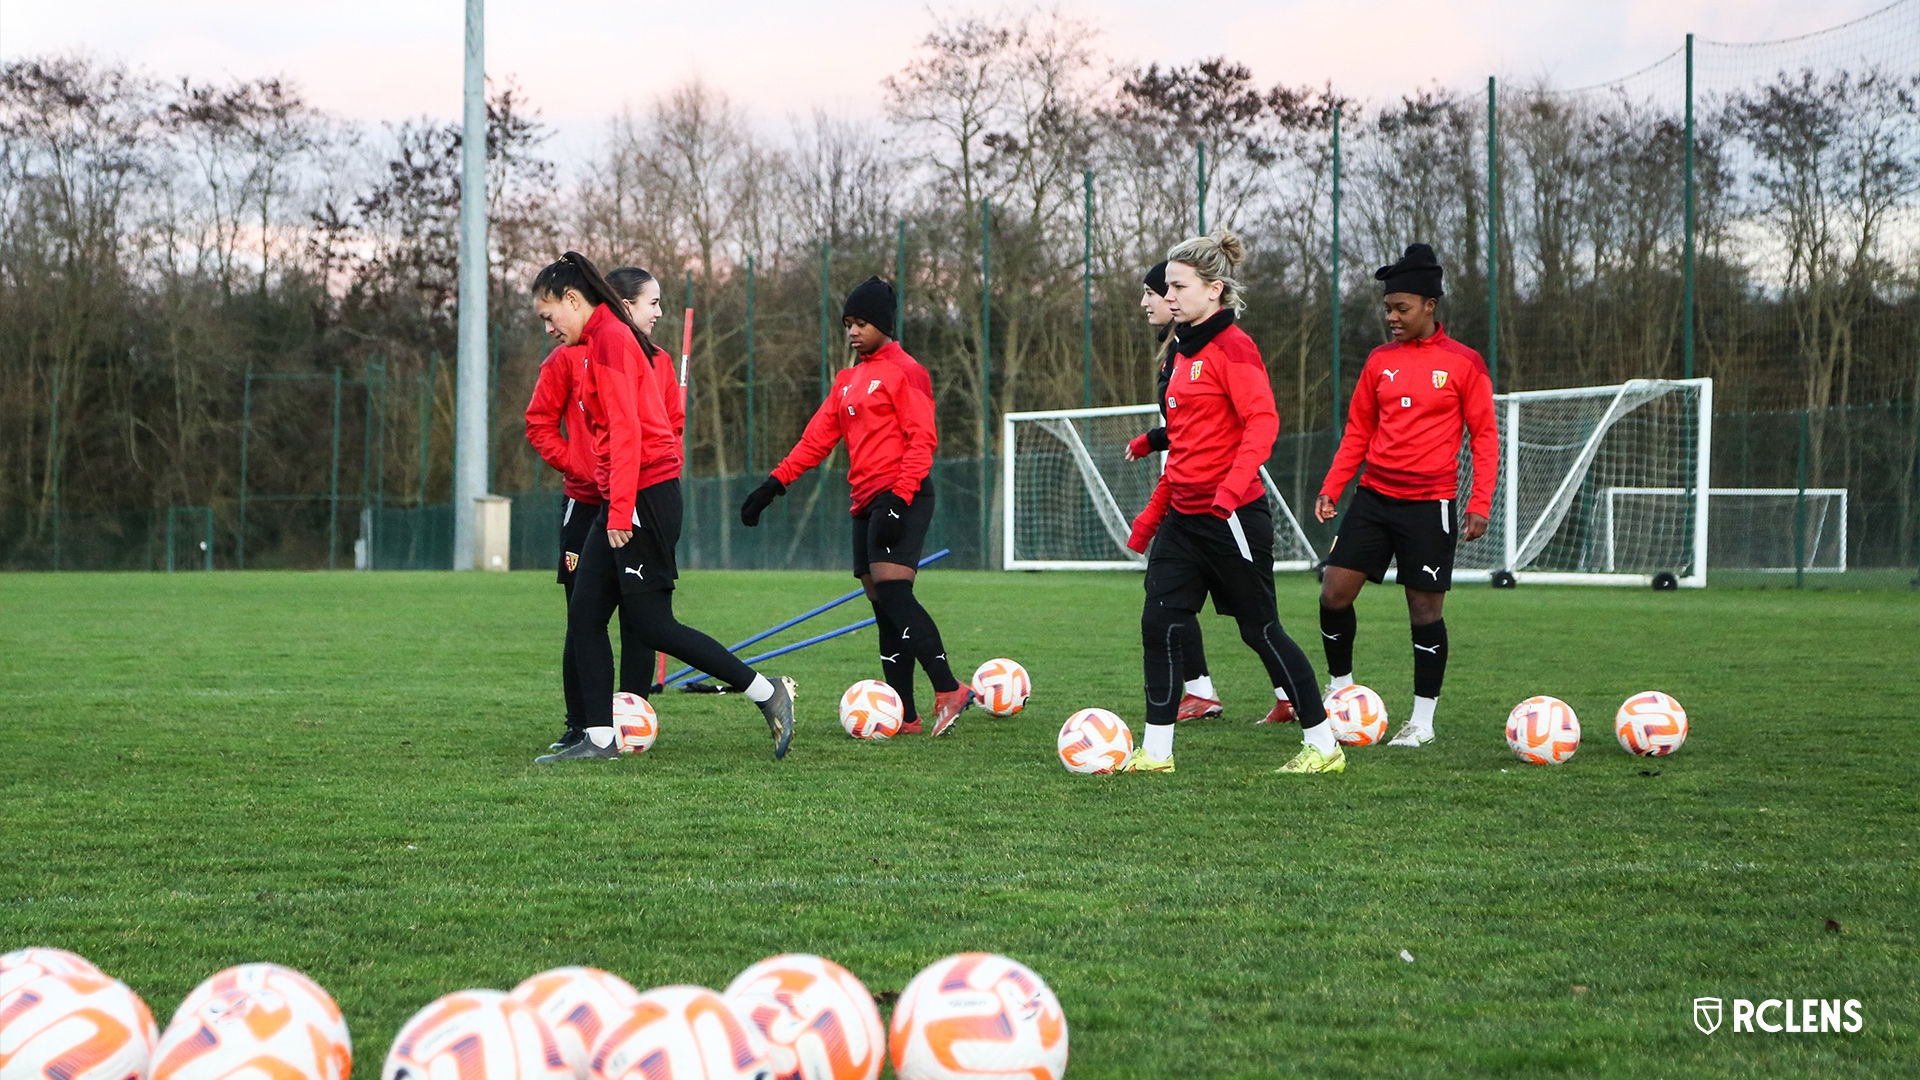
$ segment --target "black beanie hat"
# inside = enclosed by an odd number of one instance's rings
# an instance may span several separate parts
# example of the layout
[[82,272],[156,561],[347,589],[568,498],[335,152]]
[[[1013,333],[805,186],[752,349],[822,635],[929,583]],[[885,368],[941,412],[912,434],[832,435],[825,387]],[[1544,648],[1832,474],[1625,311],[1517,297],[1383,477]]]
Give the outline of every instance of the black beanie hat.
[[1443,270],[1431,246],[1417,242],[1408,247],[1402,259],[1392,265],[1379,268],[1374,277],[1384,283],[1384,293],[1409,293],[1425,297],[1438,298],[1444,295],[1442,287]]
[[850,317],[860,319],[878,329],[889,338],[896,338],[894,324],[896,297],[894,288],[887,282],[874,275],[856,287],[848,296],[843,309],[843,319]]
[[1162,261],[1147,272],[1144,278],[1144,286],[1156,295],[1163,297],[1167,294],[1166,266],[1168,262]]

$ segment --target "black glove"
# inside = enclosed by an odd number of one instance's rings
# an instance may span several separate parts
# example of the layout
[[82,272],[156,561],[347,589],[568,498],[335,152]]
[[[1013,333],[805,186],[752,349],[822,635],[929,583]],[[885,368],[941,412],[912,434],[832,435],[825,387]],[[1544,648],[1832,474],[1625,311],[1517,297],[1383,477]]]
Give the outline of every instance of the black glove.
[[757,526],[760,516],[771,504],[775,498],[784,494],[787,487],[771,474],[763,483],[747,496],[741,507],[740,515],[743,525],[750,527]]
[[890,550],[904,538],[908,508],[907,502],[891,490],[882,493],[870,502],[868,509],[872,525],[871,539],[883,550]]
[[1163,453],[1168,451],[1170,446],[1167,429],[1164,425],[1147,431],[1146,436],[1149,447],[1154,451]]

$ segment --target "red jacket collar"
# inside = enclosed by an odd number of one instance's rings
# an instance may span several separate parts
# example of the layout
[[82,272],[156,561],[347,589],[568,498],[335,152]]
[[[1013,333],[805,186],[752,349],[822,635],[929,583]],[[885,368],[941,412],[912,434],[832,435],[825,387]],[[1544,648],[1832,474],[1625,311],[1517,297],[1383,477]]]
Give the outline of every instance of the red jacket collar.
[[859,357],[860,362],[866,362],[876,360],[885,360],[896,363],[906,355],[896,341],[890,340],[873,354],[866,354]]
[[1427,338],[1396,344],[1403,348],[1426,348],[1436,346],[1450,341],[1445,329],[1444,324],[1436,322],[1435,332]]

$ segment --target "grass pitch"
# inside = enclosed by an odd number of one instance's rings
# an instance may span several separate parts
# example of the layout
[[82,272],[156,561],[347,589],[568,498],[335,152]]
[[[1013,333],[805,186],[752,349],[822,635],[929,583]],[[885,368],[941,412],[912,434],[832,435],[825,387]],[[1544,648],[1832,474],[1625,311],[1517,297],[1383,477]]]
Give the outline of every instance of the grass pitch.
[[[857,743],[839,733],[833,706],[847,683],[879,674],[869,630],[769,665],[800,680],[802,719],[791,758],[774,763],[757,711],[739,697],[666,696],[658,746],[640,759],[548,769],[530,761],[559,730],[560,591],[546,574],[8,575],[0,585],[0,949],[35,943],[74,949],[131,983],[164,1021],[190,986],[222,965],[265,958],[302,968],[331,990],[350,1017],[361,1077],[374,1077],[397,1025],[433,996],[575,962],[610,968],[641,987],[681,981],[720,987],[747,964],[782,950],[816,951],[844,963],[875,991],[899,991],[921,966],[956,950],[999,950],[1040,970],[1067,1009],[1074,1076],[1890,1076],[1916,1060],[1916,749],[1920,749],[1920,601],[1910,594],[1463,587],[1448,603],[1453,658],[1433,746],[1357,749],[1344,777],[1275,777],[1299,734],[1250,724],[1267,709],[1263,675],[1228,621],[1206,616],[1206,639],[1228,718],[1181,726],[1175,776],[1076,777],[1054,762],[1053,735],[1069,711],[1094,704],[1141,719],[1137,575],[933,573],[919,588],[961,669],[1006,654],[1028,665],[1038,690],[1025,713],[1003,721],[968,712],[955,739]],[[678,607],[688,621],[732,641],[853,586],[845,574],[701,572],[684,581]],[[1867,1025],[1860,1034],[1699,1034],[1691,1019],[1698,998],[1860,998]],[[1372,587],[1362,596],[1358,676],[1384,693],[1396,722],[1411,705],[1409,645],[1398,590]],[[1583,749],[1558,769],[1523,766],[1505,748],[1501,725],[1512,703],[1538,692],[1563,697],[1584,720]],[[1647,687],[1673,692],[1692,713],[1691,741],[1673,758],[1636,760],[1613,743],[1610,717],[1621,699]],[[1311,579],[1282,576],[1281,614],[1319,664]],[[821,630],[867,614],[851,604],[819,620]]]

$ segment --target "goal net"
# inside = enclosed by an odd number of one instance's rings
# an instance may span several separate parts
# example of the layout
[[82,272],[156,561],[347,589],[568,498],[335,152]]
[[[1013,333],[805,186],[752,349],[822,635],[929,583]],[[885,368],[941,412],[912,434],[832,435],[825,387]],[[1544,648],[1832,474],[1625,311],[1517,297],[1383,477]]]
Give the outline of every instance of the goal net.
[[[1147,560],[1126,547],[1133,519],[1146,506],[1157,482],[1165,455],[1128,463],[1124,454],[1129,440],[1159,423],[1157,406],[1147,405],[1005,414],[1003,423],[1004,565],[1007,570],[1060,569],[1140,569]],[[1261,471],[1274,521],[1274,570],[1310,569],[1318,557],[1264,466]]]
[[[1508,393],[1496,397],[1502,457],[1487,538],[1458,546],[1455,581],[1487,580],[1495,570],[1509,570],[1522,582],[1589,584],[1645,584],[1660,572],[1672,572],[1683,586],[1705,586],[1710,521],[1708,503],[1712,384],[1706,380],[1633,380],[1619,385]],[[1463,445],[1460,490],[1471,489],[1471,463]]]
[[[1844,488],[1710,488],[1709,493],[1709,560],[1715,569],[1791,573],[1798,567],[1806,572],[1843,573],[1847,570],[1848,491]],[[1614,524],[1643,517],[1660,504],[1684,499],[1692,493],[1680,488],[1619,488],[1608,489],[1607,542],[1609,568],[1646,562],[1645,554],[1634,549],[1642,542],[1638,536]]]

